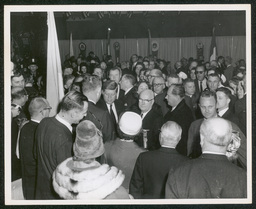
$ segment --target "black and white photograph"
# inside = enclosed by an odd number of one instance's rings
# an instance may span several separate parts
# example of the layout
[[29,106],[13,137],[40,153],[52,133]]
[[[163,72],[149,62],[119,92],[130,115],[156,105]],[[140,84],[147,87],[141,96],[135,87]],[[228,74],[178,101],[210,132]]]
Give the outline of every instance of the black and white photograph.
[[184,4],[84,5],[4,5],[4,188],[6,205],[131,205],[248,204],[252,204],[252,76],[251,4]]

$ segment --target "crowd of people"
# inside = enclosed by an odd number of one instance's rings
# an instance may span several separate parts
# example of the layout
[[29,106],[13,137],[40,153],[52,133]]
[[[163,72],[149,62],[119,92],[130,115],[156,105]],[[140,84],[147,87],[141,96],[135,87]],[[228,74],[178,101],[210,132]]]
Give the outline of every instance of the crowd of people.
[[14,61],[11,78],[11,110],[12,116],[11,139],[11,173],[13,182],[21,178],[24,198],[28,200],[39,199],[126,199],[219,198],[247,198],[246,162],[246,65],[243,59],[236,62],[234,67],[231,57],[220,56],[215,60],[207,62],[183,58],[172,65],[171,63],[153,56],[144,57],[133,54],[129,61],[114,64],[110,55],[102,61],[91,51],[87,57],[71,57],[63,63],[63,80],[65,95],[59,105],[57,114],[53,117],[49,117],[51,107],[46,98],[46,83],[45,74],[34,58],[24,64]]

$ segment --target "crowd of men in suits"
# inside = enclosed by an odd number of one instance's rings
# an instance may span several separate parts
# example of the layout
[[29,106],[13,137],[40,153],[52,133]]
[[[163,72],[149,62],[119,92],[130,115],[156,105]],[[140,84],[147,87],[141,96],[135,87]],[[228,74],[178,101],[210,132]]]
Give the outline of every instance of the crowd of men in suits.
[[[239,60],[234,68],[231,57],[220,57],[215,61],[202,63],[196,60],[183,58],[172,67],[170,63],[152,56],[142,58],[134,54],[129,62],[118,63],[114,65],[110,57],[102,63],[94,53],[90,52],[87,58],[70,59],[65,61],[63,68],[63,76],[65,95],[60,103],[57,115],[49,118],[51,108],[42,90],[44,85],[36,74],[29,71],[36,64],[33,60],[28,67],[29,77],[16,65],[11,78],[12,116],[11,142],[12,182],[22,177],[22,186],[24,199],[60,199],[59,195],[54,190],[52,183],[52,175],[57,166],[66,159],[73,156],[73,145],[76,135],[76,127],[82,120],[90,120],[102,134],[105,151],[104,155],[94,158],[101,163],[106,163],[123,171],[125,175],[123,186],[132,197],[138,199],[187,198],[245,198],[247,194],[246,165],[246,72],[244,60]],[[121,120],[122,116],[128,112],[129,114]]]

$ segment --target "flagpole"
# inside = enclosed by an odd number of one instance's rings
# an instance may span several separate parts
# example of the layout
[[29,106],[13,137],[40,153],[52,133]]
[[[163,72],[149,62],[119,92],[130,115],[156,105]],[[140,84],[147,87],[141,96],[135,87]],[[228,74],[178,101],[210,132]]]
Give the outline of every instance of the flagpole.
[[152,50],[151,49],[151,33],[149,28],[148,31],[148,57],[150,55]]
[[110,34],[111,30],[112,29],[108,28],[107,41],[108,41],[107,44],[107,55],[110,55]]
[[73,46],[72,33],[71,31],[70,36],[70,57],[74,56]]
[[216,42],[215,31],[215,27],[213,27],[212,32],[212,38],[210,48],[210,56],[209,60],[212,61],[212,60],[216,60],[217,56],[217,49]]

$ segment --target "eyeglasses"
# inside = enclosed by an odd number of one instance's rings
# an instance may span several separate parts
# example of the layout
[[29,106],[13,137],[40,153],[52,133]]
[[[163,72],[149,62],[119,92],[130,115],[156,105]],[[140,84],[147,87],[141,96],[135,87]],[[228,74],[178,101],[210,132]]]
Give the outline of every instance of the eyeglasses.
[[143,99],[139,98],[139,102],[147,102],[147,103],[153,100],[155,98],[151,99]]
[[158,76],[153,75],[147,75],[148,78],[152,78],[153,77],[154,78]]
[[155,87],[161,87],[159,86],[164,85],[164,83],[156,83],[152,85]]
[[199,74],[203,74],[205,72],[203,71],[197,71],[194,73]]

